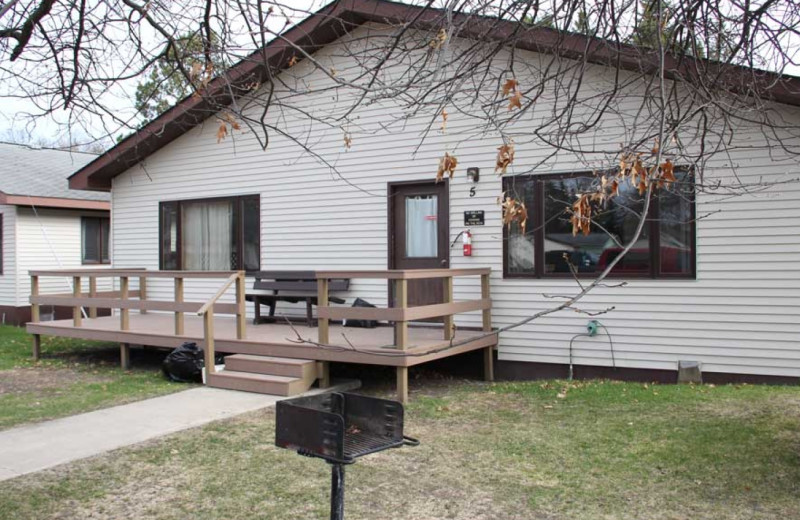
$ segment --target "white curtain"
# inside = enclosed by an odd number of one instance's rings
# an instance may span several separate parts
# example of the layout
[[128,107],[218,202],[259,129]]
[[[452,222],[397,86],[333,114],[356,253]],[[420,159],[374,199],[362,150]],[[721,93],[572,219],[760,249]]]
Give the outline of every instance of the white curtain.
[[429,258],[438,256],[437,223],[437,195],[426,196],[407,197],[405,201],[406,219],[406,258]]
[[231,201],[219,201],[217,202],[206,202],[186,203],[182,204],[182,229],[183,263],[184,269],[191,270],[231,270],[232,242],[232,229],[233,209]]

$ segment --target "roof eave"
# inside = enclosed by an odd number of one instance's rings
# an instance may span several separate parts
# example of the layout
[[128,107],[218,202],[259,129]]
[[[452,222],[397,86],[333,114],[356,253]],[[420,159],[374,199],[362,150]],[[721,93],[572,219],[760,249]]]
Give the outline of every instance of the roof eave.
[[35,196],[31,195],[7,194],[0,192],[0,204],[19,206],[31,206],[64,209],[110,211],[111,206],[110,202],[93,200]]

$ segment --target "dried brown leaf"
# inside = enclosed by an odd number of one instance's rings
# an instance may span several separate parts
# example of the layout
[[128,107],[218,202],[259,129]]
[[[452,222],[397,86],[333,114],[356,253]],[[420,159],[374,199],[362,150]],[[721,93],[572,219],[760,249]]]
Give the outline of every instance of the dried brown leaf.
[[502,87],[502,95],[505,97],[509,95],[513,91],[517,90],[518,82],[514,79],[508,79]]
[[498,152],[496,162],[495,173],[499,173],[500,175],[505,174],[509,165],[513,163],[515,151],[513,143],[511,142],[505,144],[498,148]]
[[444,44],[447,40],[448,37],[447,32],[444,28],[441,28],[433,40],[431,40],[429,44],[431,48],[436,49],[440,49]]
[[223,140],[224,140],[228,133],[228,130],[227,125],[222,119],[218,122],[220,123],[218,129],[216,133],[217,141],[219,143]]
[[445,153],[445,154],[440,160],[439,167],[437,171],[436,180],[437,183],[443,180],[444,174],[447,173],[449,174],[449,178],[452,179],[454,175],[455,169],[457,166],[457,158],[448,154],[450,153]]
[[522,95],[519,90],[515,90],[513,94],[509,97],[509,101],[508,110],[512,110],[515,107],[522,109],[521,99],[522,101]]
[[674,174],[674,166],[670,159],[668,159],[663,163],[661,164],[660,169],[662,178],[667,182],[670,183],[676,182],[676,178]]

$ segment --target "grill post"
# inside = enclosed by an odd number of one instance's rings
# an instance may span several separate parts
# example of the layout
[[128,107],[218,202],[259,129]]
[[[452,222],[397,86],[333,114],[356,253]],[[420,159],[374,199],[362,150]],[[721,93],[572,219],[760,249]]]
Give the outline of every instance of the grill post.
[[331,505],[330,520],[344,520],[344,502],[345,468],[343,464],[339,463],[331,463]]

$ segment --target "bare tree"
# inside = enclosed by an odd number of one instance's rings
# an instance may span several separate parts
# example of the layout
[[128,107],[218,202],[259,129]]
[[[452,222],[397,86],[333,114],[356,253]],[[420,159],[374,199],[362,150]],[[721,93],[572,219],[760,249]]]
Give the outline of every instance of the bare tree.
[[[619,253],[587,283],[575,277],[579,289],[572,295],[552,295],[559,303],[513,326],[562,309],[576,309],[577,301],[603,282],[641,237],[653,200],[663,196],[690,198],[704,192],[734,196],[772,188],[776,182],[734,175],[724,179],[705,176],[708,160],[744,148],[781,151],[791,157],[800,155],[800,130],[779,103],[796,102],[800,81],[786,72],[797,65],[800,6],[793,2],[762,0],[758,2],[675,0],[479,0],[411,0],[408,5],[367,0],[346,0],[298,9],[297,2],[233,0],[188,1],[84,0],[72,2],[7,1],[0,9],[0,95],[36,102],[35,118],[66,112],[68,123],[79,124],[89,116],[102,125],[100,138],[132,131],[158,133],[160,127],[144,125],[135,110],[121,110],[119,97],[166,59],[172,64],[163,82],[177,77],[191,87],[195,121],[214,116],[219,141],[244,130],[252,133],[266,151],[275,135],[288,140],[367,196],[374,194],[344,178],[314,138],[322,128],[342,133],[342,147],[358,148],[359,114],[373,106],[390,107],[379,125],[387,133],[421,121],[419,148],[433,135],[444,132],[459,136],[442,154],[439,176],[456,173],[458,150],[476,139],[496,140],[498,173],[506,175],[548,171],[567,158],[597,173],[590,182],[563,190],[565,209],[551,217],[569,222],[572,233],[606,233],[619,245]],[[501,199],[509,236],[535,233],[523,196],[512,187]],[[324,42],[301,36],[320,26],[341,42],[337,56],[318,52]],[[625,238],[607,229],[610,214],[633,214],[635,224]],[[199,49],[179,44],[185,38],[200,39]],[[735,138],[741,131],[755,134],[745,145]],[[358,31],[354,11],[371,23]],[[576,274],[575,258],[566,259]],[[383,4],[380,17],[369,18]],[[240,64],[226,69],[216,64]]]

